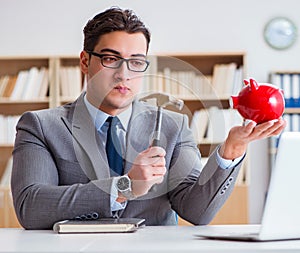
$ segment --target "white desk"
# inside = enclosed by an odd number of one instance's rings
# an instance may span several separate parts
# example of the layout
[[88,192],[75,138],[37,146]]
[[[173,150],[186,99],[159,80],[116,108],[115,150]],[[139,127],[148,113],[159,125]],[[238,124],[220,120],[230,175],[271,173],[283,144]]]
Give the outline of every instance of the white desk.
[[[175,226],[166,226],[162,227],[146,227],[141,229],[134,233],[120,234],[57,234],[51,231],[26,231],[22,229],[0,229],[0,252],[37,252],[41,253],[46,252],[102,252],[108,253],[113,252],[131,253],[158,252],[169,252],[167,253],[180,252],[184,253],[193,252],[228,252],[232,253],[241,252],[245,253],[252,252],[300,252],[300,240],[269,242],[241,242],[210,240],[203,239],[195,236],[201,229],[211,229],[211,227]],[[233,228],[243,230],[244,226],[232,226]]]

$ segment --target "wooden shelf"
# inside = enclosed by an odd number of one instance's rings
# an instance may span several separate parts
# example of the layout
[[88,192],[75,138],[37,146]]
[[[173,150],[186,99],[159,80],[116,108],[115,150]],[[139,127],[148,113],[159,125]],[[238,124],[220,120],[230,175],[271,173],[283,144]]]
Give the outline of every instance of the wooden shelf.
[[0,114],[7,115],[20,115],[26,111],[33,110],[37,110],[49,108],[49,99],[43,99],[31,101],[29,100],[24,101],[26,100],[20,101],[21,100],[15,101],[1,98],[0,101]]
[[219,100],[211,99],[205,99],[200,101],[192,100],[188,100],[184,101],[185,105],[190,109],[190,111],[194,113],[197,110],[203,109],[207,109],[213,106],[217,107],[220,109],[225,109],[230,107],[230,104],[229,99],[223,99]]
[[8,228],[20,228],[21,226],[18,221],[15,212],[13,204],[12,196],[11,191],[9,187],[0,187],[0,218],[1,216],[0,223],[0,229],[1,227]]
[[[229,63],[234,62],[238,64],[238,66],[245,66],[245,52],[236,52],[238,53],[232,52],[233,53],[228,52],[228,53],[221,52],[219,53],[209,53],[189,54],[191,55],[185,54],[175,54],[168,57],[164,56],[158,59],[158,70],[162,70],[163,67],[171,64],[173,70],[189,70],[193,69],[200,72],[204,75],[211,75],[213,71],[214,64],[225,64]],[[182,62],[178,61],[179,58]]]
[[300,108],[299,107],[295,108],[289,107],[290,108],[285,108],[285,109],[284,113],[291,114],[300,114]]
[[0,161],[0,179],[1,177],[2,176],[7,164],[9,158],[11,157],[13,149],[13,145],[6,144],[8,145],[0,145],[0,154],[1,152]]
[[202,143],[198,144],[198,147],[201,153],[201,156],[204,157],[208,157],[215,149],[219,144],[220,143]]
[[0,76],[5,75],[16,75],[18,74],[20,70],[27,70],[31,68],[32,67],[43,67],[41,66],[48,67],[49,65],[49,58],[47,57],[1,57],[0,60]]

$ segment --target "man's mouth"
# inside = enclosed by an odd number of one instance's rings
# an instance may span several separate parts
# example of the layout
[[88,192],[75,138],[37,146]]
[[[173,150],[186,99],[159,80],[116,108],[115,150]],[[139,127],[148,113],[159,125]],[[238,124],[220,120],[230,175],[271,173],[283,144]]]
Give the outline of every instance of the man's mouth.
[[119,85],[113,88],[116,90],[117,90],[122,94],[126,94],[130,89],[128,87]]

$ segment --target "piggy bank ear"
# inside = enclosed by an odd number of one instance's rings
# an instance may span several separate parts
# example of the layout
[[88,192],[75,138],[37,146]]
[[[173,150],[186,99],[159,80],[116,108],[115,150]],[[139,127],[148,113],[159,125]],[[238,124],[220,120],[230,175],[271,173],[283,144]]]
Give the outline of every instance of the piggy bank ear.
[[258,90],[258,83],[252,78],[250,78],[250,86],[252,91],[257,90]]
[[245,85],[248,85],[249,83],[250,82],[246,79],[243,80]]

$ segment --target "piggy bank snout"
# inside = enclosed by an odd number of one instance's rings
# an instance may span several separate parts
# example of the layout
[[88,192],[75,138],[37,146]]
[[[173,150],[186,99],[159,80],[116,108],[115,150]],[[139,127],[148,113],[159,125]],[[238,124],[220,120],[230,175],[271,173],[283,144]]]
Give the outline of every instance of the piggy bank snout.
[[237,109],[238,105],[238,99],[239,101],[238,96],[231,96],[230,104],[233,109]]

